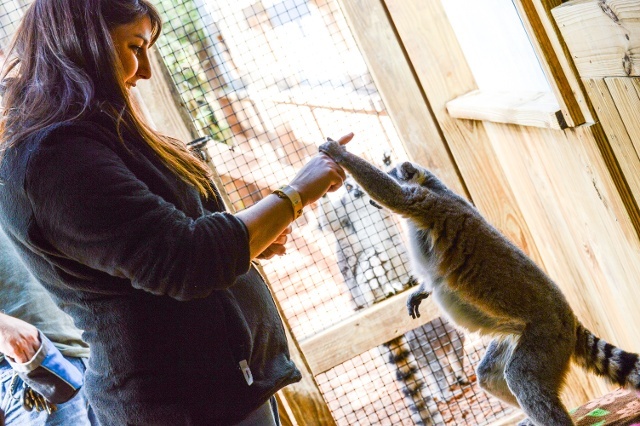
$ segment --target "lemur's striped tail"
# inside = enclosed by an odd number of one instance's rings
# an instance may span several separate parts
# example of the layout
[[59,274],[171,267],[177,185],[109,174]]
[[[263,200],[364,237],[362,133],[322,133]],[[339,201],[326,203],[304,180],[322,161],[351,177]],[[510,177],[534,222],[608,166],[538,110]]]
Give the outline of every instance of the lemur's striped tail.
[[627,352],[612,345],[597,337],[578,322],[576,333],[577,338],[574,356],[574,361],[585,369],[605,378],[615,384],[629,388],[640,389],[640,357],[638,354]]

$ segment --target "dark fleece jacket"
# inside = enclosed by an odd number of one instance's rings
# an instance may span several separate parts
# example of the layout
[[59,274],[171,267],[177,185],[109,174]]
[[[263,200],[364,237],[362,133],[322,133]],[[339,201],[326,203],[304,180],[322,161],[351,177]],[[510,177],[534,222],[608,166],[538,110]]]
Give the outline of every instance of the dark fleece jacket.
[[[125,136],[126,143],[120,142],[111,123],[100,113],[84,121],[57,126],[30,137],[5,152],[0,169],[0,220],[32,272],[52,294],[60,306],[72,316],[92,349],[84,386],[102,425],[224,425],[239,421],[284,386],[301,378],[289,355],[284,329],[270,292],[250,262],[247,231],[243,223],[228,212],[213,198],[205,200],[167,169],[148,146]],[[254,378],[250,386],[239,365],[245,359]]]

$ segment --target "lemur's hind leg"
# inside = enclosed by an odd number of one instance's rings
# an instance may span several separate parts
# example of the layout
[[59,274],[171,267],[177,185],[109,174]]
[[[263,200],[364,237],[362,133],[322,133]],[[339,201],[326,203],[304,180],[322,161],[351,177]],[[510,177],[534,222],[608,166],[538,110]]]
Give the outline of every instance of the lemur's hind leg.
[[[531,325],[526,327],[513,351],[512,355],[505,366],[505,377],[509,388],[515,396],[520,406],[531,422],[539,426],[573,426],[572,419],[561,401],[559,394],[569,367],[570,359],[575,343],[575,335],[569,330],[565,330],[556,324],[543,324],[537,323],[535,330]],[[521,424],[529,424],[525,421]]]
[[476,373],[479,385],[482,389],[509,404],[514,406],[519,407],[518,401],[509,388],[505,378],[505,367],[512,353],[512,348],[513,342],[507,339],[501,340],[495,340],[491,341],[481,361],[476,369]]

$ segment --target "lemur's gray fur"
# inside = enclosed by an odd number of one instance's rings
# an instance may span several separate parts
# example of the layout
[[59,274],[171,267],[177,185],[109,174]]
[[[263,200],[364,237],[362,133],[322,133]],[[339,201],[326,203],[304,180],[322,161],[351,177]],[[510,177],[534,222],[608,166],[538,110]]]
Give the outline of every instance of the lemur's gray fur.
[[[318,222],[321,229],[331,232],[335,239],[337,262],[354,304],[356,310],[369,307],[417,284],[415,278],[411,276],[408,269],[409,259],[400,228],[392,213],[387,210],[372,206],[370,198],[351,177],[347,177],[342,188],[322,198],[318,204]],[[445,320],[438,318],[390,341],[385,344],[389,362],[396,367],[396,376],[403,386],[403,391],[413,412],[412,417],[416,423],[427,426],[444,423],[435,401],[445,401],[453,396],[452,386],[468,384],[463,371],[464,359],[464,336]]]
[[421,288],[411,295],[407,303],[410,314],[415,317],[421,300],[431,293],[442,310],[459,326],[469,331],[494,337],[477,369],[478,382],[483,389],[508,403],[520,407],[528,417],[519,425],[556,426],[573,426],[572,421],[559,396],[571,360],[617,385],[640,389],[640,364],[638,355],[624,351],[605,342],[594,335],[579,322],[559,288],[535,263],[483,218],[479,212],[462,197],[453,192],[428,170],[409,162],[402,163],[387,174],[360,158],[348,152],[337,142],[329,140],[319,148],[349,172],[360,185],[376,202],[407,219],[411,241],[409,246],[414,272],[423,283]]

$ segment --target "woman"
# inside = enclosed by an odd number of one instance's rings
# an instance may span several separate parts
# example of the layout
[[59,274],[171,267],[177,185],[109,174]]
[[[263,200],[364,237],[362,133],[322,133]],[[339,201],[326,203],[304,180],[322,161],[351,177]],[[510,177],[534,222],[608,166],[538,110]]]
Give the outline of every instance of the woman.
[[[232,424],[245,420],[262,424],[271,413],[269,401],[277,390],[301,378],[289,355],[283,327],[267,287],[251,264],[251,259],[283,254],[289,228],[299,209],[342,185],[344,171],[324,154],[309,160],[280,195],[269,195],[255,205],[234,215],[224,212],[204,164],[195,159],[182,145],[156,134],[143,123],[132,106],[129,91],[138,80],[152,77],[147,53],[162,29],[158,14],[146,0],[35,0],[22,19],[3,79],[4,107],[0,131],[4,150],[0,170],[0,219],[34,274],[75,321],[92,349],[85,382],[88,397],[102,425],[209,425]],[[346,135],[340,142],[347,143],[353,135]]]

